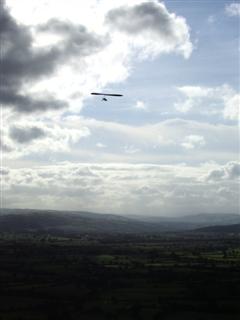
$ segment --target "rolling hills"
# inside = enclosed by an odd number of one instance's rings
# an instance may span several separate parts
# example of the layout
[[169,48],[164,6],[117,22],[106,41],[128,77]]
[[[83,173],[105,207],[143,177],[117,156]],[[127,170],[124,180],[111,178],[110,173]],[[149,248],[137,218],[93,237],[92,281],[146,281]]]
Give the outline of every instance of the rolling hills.
[[161,217],[124,216],[118,215],[93,213],[89,212],[42,210],[20,209],[0,209],[0,232],[52,232],[73,234],[90,233],[150,233],[186,231],[217,226],[218,227],[230,225],[240,225],[240,215],[234,214],[201,214],[194,216],[184,216],[175,218]]

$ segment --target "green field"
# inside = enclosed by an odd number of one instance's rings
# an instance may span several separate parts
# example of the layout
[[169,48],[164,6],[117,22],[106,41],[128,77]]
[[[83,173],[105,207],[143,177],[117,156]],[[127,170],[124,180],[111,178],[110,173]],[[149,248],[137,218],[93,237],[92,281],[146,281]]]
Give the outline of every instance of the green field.
[[79,319],[83,320],[120,319],[160,319],[223,320],[240,319],[240,238],[236,236],[225,236],[181,235],[175,234],[163,236],[136,235],[132,236],[128,235],[105,236],[101,235],[82,236],[71,238],[29,234],[0,234],[0,320],[20,320]]

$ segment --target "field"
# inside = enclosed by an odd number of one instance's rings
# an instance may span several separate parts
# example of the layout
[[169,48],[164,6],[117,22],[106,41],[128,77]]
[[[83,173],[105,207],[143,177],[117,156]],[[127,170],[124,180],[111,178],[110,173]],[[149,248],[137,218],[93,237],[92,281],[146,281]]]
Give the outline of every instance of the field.
[[192,320],[223,320],[240,319],[240,237],[236,235],[209,235],[189,233],[158,235],[84,235],[76,237],[66,237],[52,236],[45,234],[22,234],[0,233],[0,320],[22,320],[79,319],[83,320],[120,319],[173,320],[177,319]]

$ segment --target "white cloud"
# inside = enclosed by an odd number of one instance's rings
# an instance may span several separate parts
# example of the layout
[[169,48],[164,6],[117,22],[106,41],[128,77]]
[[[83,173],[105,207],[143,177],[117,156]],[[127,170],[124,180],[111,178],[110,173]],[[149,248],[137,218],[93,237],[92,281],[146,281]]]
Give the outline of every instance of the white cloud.
[[189,29],[184,18],[168,12],[164,4],[157,1],[149,1],[130,6],[123,6],[109,11],[106,17],[106,21],[112,28],[118,32],[126,35],[130,40],[133,46],[143,50],[144,55],[157,55],[163,52],[170,52],[175,51],[183,54],[186,59],[191,55],[192,50],[192,46],[190,39]]
[[80,140],[87,137],[91,134],[89,129],[85,126],[81,126],[80,128],[66,128],[60,121],[55,123],[43,121],[36,121],[33,117],[29,117],[30,123],[23,118],[16,119],[15,117],[9,117],[10,122],[5,124],[1,136],[4,143],[8,148],[7,153],[4,157],[5,159],[10,158],[17,158],[33,154],[43,155],[45,154],[46,156],[55,152],[58,153],[69,153]]
[[208,88],[204,87],[196,86],[182,86],[184,87],[179,87],[178,90],[187,96],[187,97],[192,98],[206,97],[213,92],[212,91],[212,90]]
[[236,161],[232,161],[222,166],[216,166],[216,168],[212,168],[207,174],[205,178],[207,181],[211,181],[230,180],[239,179],[240,177],[240,163]]
[[227,5],[226,4],[225,10],[227,15],[232,16],[240,16],[240,3],[232,3]]
[[222,118],[233,120],[238,120],[239,116],[239,94],[236,93],[235,90],[226,84],[218,87],[209,87],[191,86],[187,86],[179,87],[178,90],[182,95],[184,99],[182,99],[175,103],[175,109],[182,113],[195,113],[209,115],[220,115],[224,117]]
[[[118,161],[135,163],[141,161],[153,163],[172,163],[177,161],[180,157],[183,162],[191,163],[196,162],[201,163],[210,159],[219,162],[226,162],[238,156],[238,127],[219,123],[215,124],[200,122],[191,120],[175,119],[168,120],[151,124],[137,125],[126,124],[110,121],[103,121],[92,119],[81,118],[74,116],[69,116],[65,121],[65,126],[72,129],[82,127],[88,127],[91,133],[89,137],[94,144],[98,143],[100,136],[102,141],[107,141],[108,148],[101,150],[101,155],[96,151],[92,161],[96,161],[96,156],[100,161],[118,162]],[[131,154],[123,151],[125,146],[132,146],[139,151]],[[195,148],[196,157],[192,157],[187,151],[186,147],[191,148]],[[90,150],[95,151],[89,146]]]
[[[205,212],[235,212],[239,211],[238,200],[238,181],[232,177],[231,179],[221,179],[209,181],[209,179],[200,179],[209,173],[209,165],[204,164],[198,167],[194,167],[183,165],[168,166],[164,165],[153,165],[141,164],[137,165],[121,164],[99,164],[64,163],[59,165],[30,168],[13,169],[5,168],[2,172],[4,206],[19,207],[49,208],[75,210],[88,210],[98,212],[119,213],[157,214],[161,215],[182,214]],[[215,168],[221,168],[221,166],[214,164]],[[233,174],[239,176],[239,170]],[[230,168],[231,164],[225,164]]]
[[[64,117],[64,121],[59,117],[53,117],[49,120],[45,117],[36,121],[33,116],[28,118],[11,116],[4,120],[5,125],[1,134],[4,156],[6,163],[12,159],[20,159],[33,156],[37,164],[38,158],[45,159],[45,162],[49,161],[49,157],[54,158],[58,161],[65,159],[70,159],[73,161],[82,161],[93,162],[97,161],[106,162],[125,162],[136,163],[140,160],[149,163],[176,163],[180,157],[182,162],[191,163],[201,163],[210,159],[219,162],[225,162],[238,157],[238,127],[231,125],[205,123],[191,120],[175,119],[171,119],[150,124],[135,125],[127,124],[111,121],[104,121],[76,116],[69,115]],[[28,139],[19,137],[11,137],[11,127],[24,128],[24,132],[26,131]],[[33,138],[31,134],[29,139],[31,128],[37,128],[45,134]],[[189,151],[194,150],[196,157],[192,157]],[[24,140],[20,144],[19,139]]]
[[[127,212],[165,214],[237,210],[237,179],[230,178],[236,175],[236,166],[231,165],[232,159],[236,159],[238,146],[237,127],[232,125],[206,123],[192,120],[173,119],[162,121],[158,118],[140,125],[125,123],[126,115],[117,120],[105,121],[78,115],[86,98],[91,103],[89,92],[100,90],[108,85],[126,80],[132,72],[134,64],[141,59],[149,59],[168,53],[189,57],[193,48],[190,37],[190,28],[184,18],[168,10],[164,4],[157,1],[135,0],[127,1],[91,0],[84,2],[77,0],[60,1],[54,0],[5,0],[16,22],[11,33],[15,60],[21,63],[17,77],[10,61],[9,77],[13,90],[17,78],[18,89],[14,96],[5,95],[5,102],[10,101],[13,105],[17,100],[20,104],[15,110],[12,105],[4,110],[1,132],[1,147],[4,154],[4,163],[9,163],[9,168],[3,168],[0,172],[4,178],[3,197],[6,206],[85,210],[121,213]],[[217,87],[185,86],[179,88],[180,99],[175,106],[178,111],[221,115],[230,121],[237,118],[237,93],[227,85]],[[132,108],[149,112],[151,106],[139,99]],[[202,179],[210,174],[210,170],[216,170],[219,179]],[[209,159],[225,165],[206,166],[201,164]],[[10,47],[5,46],[5,57]],[[54,167],[48,163],[59,163]],[[92,108],[88,114],[95,114]],[[179,160],[186,165],[178,165]],[[135,165],[140,162],[149,164]],[[60,163],[66,160],[73,162]],[[166,163],[173,165],[159,165]]]
[[[26,25],[31,32],[33,48],[44,51],[51,49],[52,53],[63,48],[63,43],[69,43],[69,47],[76,49],[74,54],[68,55],[68,59],[54,60],[54,68],[48,68],[48,75],[30,79],[32,83],[22,87],[24,94],[35,98],[40,92],[49,92],[54,98],[59,100],[56,108],[61,108],[68,106],[73,113],[81,110],[84,99],[88,98],[91,91],[98,90],[111,83],[123,81],[129,76],[131,68],[135,61],[137,56],[147,59],[151,56],[156,56],[162,53],[171,52],[179,53],[186,57],[190,56],[192,49],[189,28],[184,18],[168,11],[164,4],[154,0],[147,2],[140,0],[131,0],[131,5],[126,1],[90,0],[83,4],[77,0],[61,1],[52,0],[46,1],[24,0],[19,3],[13,0],[6,0],[12,14],[18,23]],[[149,31],[153,31],[151,37],[139,36],[134,37],[119,30],[115,32],[118,21],[109,17],[119,10],[123,10],[127,14],[132,12],[138,16],[138,25],[144,33],[143,23],[150,19]],[[67,41],[70,35],[73,41]],[[108,16],[109,25],[105,23]],[[36,108],[35,103],[30,108]],[[133,25],[135,20],[132,20]]]
[[186,149],[193,149],[201,147],[205,145],[206,144],[205,140],[203,136],[195,135],[190,135],[186,137],[185,138],[181,145]]
[[99,148],[104,148],[108,147],[104,144],[99,142],[100,143],[98,143],[95,145]]
[[235,120],[240,120],[240,96],[239,94],[235,94],[234,96],[229,99],[226,99],[225,107],[223,112],[226,119]]
[[146,111],[148,108],[145,102],[140,100],[138,100],[134,106],[135,109]]
[[211,14],[208,18],[208,20],[207,20],[209,24],[214,24],[216,21],[216,16],[212,15]]

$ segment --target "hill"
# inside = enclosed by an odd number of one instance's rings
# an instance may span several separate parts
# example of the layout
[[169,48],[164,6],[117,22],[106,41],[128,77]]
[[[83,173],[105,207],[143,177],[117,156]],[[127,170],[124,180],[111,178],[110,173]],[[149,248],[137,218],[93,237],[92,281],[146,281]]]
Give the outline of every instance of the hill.
[[193,230],[199,228],[219,225],[219,226],[223,225],[240,224],[240,214],[228,213],[225,214],[221,213],[208,213],[210,214],[202,213],[204,214],[188,215],[184,215],[177,217],[153,216],[141,216],[135,215],[129,216],[133,219],[140,221],[148,222],[156,224],[160,224],[164,229],[169,230]]
[[235,214],[217,215],[208,214],[192,216],[185,216],[176,218],[160,217],[124,216],[109,214],[104,214],[88,212],[43,210],[19,209],[0,209],[0,232],[37,232],[62,233],[74,234],[89,233],[127,233],[148,233],[171,232],[184,231],[213,226],[240,224],[240,215]]
[[200,232],[209,233],[221,233],[236,234],[240,234],[240,224],[231,224],[233,225],[229,225],[219,226],[220,225],[215,226],[211,226],[197,229],[196,231]]
[[136,221],[129,218],[116,215],[91,213],[89,212],[70,212],[52,211],[30,210],[7,209],[1,210],[0,221],[0,232],[45,232],[70,233],[74,234],[79,233],[131,233],[154,232],[160,232],[160,226],[152,223],[148,223],[140,221]]

